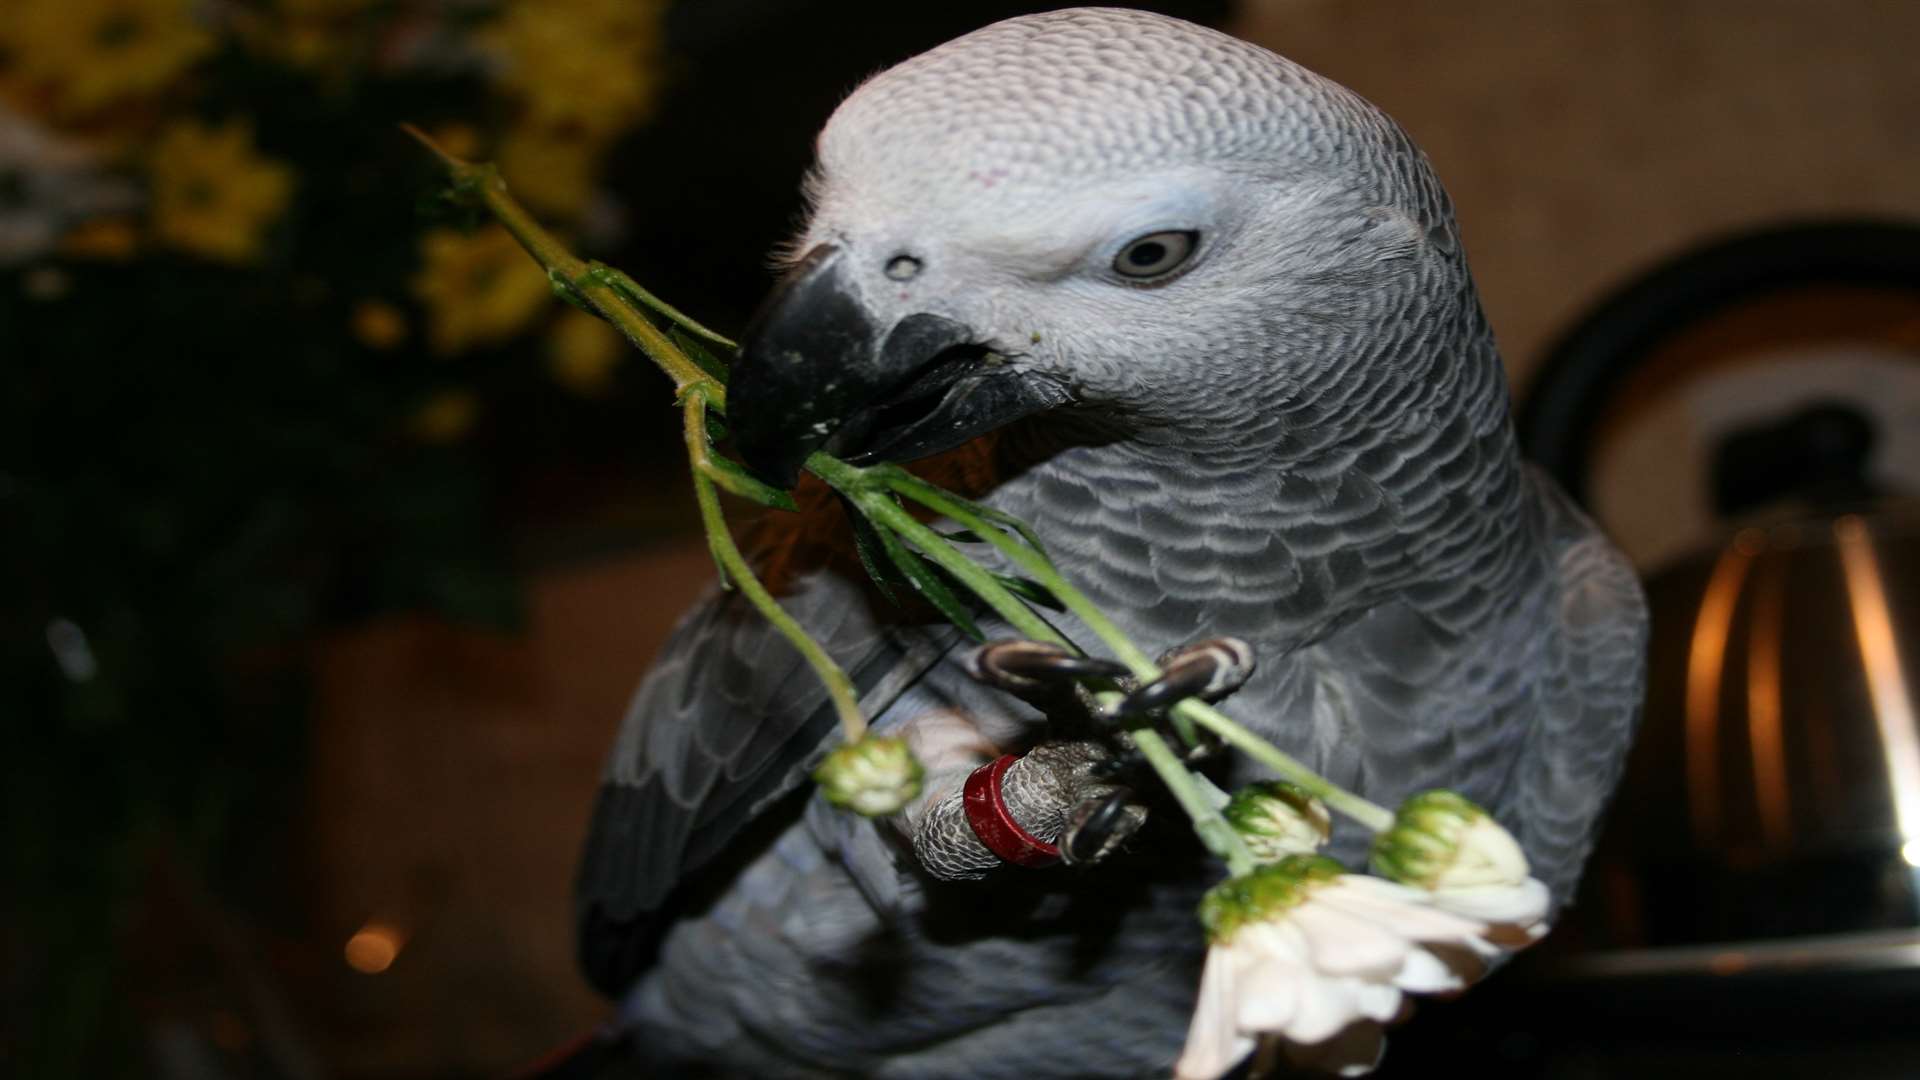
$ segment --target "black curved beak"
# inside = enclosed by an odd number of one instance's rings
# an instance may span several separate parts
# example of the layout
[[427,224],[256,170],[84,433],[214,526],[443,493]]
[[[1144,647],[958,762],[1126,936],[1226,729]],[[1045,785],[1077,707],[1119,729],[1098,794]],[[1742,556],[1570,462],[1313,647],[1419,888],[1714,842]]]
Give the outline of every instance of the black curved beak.
[[773,290],[744,331],[728,387],[728,425],[746,465],[771,483],[790,488],[808,455],[822,449],[855,463],[908,460],[943,451],[1020,417],[1065,403],[1069,396],[1058,382],[1010,370],[1004,359],[978,344],[979,334],[962,323],[931,313],[912,313],[889,323],[876,318],[855,289],[845,253],[830,244],[814,248]]

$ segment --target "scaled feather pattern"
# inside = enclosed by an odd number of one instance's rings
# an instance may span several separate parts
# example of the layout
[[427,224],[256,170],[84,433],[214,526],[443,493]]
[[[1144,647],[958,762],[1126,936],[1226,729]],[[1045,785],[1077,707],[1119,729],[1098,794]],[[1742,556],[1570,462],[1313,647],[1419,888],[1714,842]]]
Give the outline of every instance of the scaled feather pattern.
[[[1074,8],[998,22],[877,75],[851,93],[822,131],[798,253],[832,248],[848,308],[881,329],[935,314],[1002,359],[991,377],[1064,388],[1063,405],[1005,426],[992,442],[984,501],[1033,525],[1066,576],[1149,651],[1228,634],[1252,644],[1260,666],[1225,708],[1327,779],[1388,807],[1431,788],[1456,789],[1512,832],[1554,906],[1573,891],[1632,736],[1644,674],[1645,606],[1627,563],[1549,480],[1518,459],[1500,356],[1479,304],[1450,202],[1426,159],[1395,123],[1356,95],[1271,52],[1205,28],[1140,11]],[[978,881],[944,881],[914,854],[934,810],[876,822],[829,808],[805,782],[838,735],[823,693],[802,660],[744,602],[717,592],[684,620],[638,691],[608,763],[578,879],[581,959],[598,987],[621,1001],[621,1030],[650,1068],[742,1076],[1165,1077],[1185,1043],[1208,950],[1194,906],[1222,872],[1166,806],[1122,853],[1088,870],[992,868]],[[933,715],[973,726],[953,743],[1017,753],[1060,737],[1034,709],[966,678],[958,633],[874,595],[851,559],[796,559],[781,602],[853,677],[881,734]],[[1139,238],[1172,231],[1196,238],[1178,269],[1146,283],[1119,276],[1118,259]],[[1365,830],[1338,823],[1326,851],[1350,868],[1366,863]],[[938,808],[967,771],[962,759],[931,771],[919,806]],[[1267,777],[1239,759],[1213,770],[1226,791]],[[1363,1019],[1385,1011],[1387,993],[1354,991]],[[1084,645],[1097,640],[1071,617],[1059,627]],[[1432,918],[1478,924],[1471,905]]]

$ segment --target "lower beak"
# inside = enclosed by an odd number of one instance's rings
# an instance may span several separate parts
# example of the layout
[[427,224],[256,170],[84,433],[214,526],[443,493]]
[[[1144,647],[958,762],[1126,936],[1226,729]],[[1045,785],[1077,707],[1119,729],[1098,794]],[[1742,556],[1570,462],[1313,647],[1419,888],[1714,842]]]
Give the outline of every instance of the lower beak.
[[945,450],[1017,418],[1065,403],[1069,397],[1060,383],[1015,371],[980,343],[978,334],[965,324],[933,313],[913,313],[889,322],[878,319],[860,297],[844,252],[830,244],[814,248],[775,288],[744,331],[728,389],[728,422],[737,448],[749,467],[772,483],[790,488],[808,455],[822,449],[858,464],[884,460],[909,460]]

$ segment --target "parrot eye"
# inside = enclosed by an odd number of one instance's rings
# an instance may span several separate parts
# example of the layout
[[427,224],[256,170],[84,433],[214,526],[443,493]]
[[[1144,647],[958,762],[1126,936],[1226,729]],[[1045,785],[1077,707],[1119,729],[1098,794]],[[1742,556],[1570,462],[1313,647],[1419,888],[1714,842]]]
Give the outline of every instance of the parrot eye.
[[1197,246],[1199,235],[1196,231],[1162,231],[1136,238],[1124,247],[1116,257],[1113,264],[1115,272],[1124,277],[1135,279],[1147,279],[1162,276],[1182,265],[1190,256]]

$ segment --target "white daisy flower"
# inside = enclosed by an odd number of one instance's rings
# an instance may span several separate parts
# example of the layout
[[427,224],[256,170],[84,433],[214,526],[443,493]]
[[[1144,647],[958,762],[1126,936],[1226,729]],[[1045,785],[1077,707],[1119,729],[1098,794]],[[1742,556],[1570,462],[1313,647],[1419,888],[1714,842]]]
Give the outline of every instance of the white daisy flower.
[[1530,875],[1529,863],[1514,837],[1479,806],[1450,791],[1436,790],[1413,796],[1399,808],[1394,826],[1377,835],[1372,850],[1373,868],[1389,879],[1426,891],[1437,907],[1489,924],[1489,932],[1475,949],[1481,956],[1489,959],[1503,949],[1521,948],[1545,935],[1551,900],[1549,889]]
[[1406,993],[1441,993],[1465,988],[1477,943],[1487,928],[1481,921],[1437,908],[1425,892],[1371,877],[1346,873],[1336,862],[1316,856],[1294,855],[1214,887],[1200,906],[1211,943],[1187,1043],[1175,1069],[1180,1080],[1210,1080],[1225,1074],[1254,1049],[1260,1036],[1276,1035],[1290,1043],[1289,1054],[1351,1076],[1370,1071],[1379,1058],[1378,1026],[1400,1015]]
[[1251,784],[1236,792],[1221,813],[1241,836],[1256,859],[1264,863],[1277,861],[1289,855],[1314,853],[1327,842],[1331,831],[1331,817],[1325,804],[1297,785],[1282,780]]

